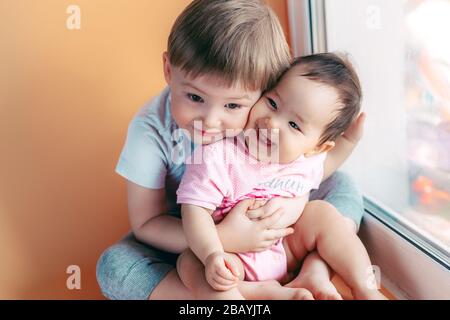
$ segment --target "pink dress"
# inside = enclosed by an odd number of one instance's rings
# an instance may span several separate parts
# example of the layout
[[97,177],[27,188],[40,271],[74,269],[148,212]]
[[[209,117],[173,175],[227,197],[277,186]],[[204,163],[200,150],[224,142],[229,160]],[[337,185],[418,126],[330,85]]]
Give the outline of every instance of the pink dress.
[[[183,204],[190,204],[213,210],[213,219],[217,224],[240,200],[252,198],[270,199],[274,197],[300,197],[305,195],[313,189],[318,188],[323,176],[323,171],[326,154],[324,153],[306,158],[302,156],[288,164],[272,164],[261,162],[249,155],[241,135],[235,138],[224,139],[213,144],[197,147],[186,165],[186,170],[177,192],[177,203]],[[249,281],[280,280],[287,274],[286,256],[281,239],[269,249],[261,252],[238,253],[245,269],[245,279]]]

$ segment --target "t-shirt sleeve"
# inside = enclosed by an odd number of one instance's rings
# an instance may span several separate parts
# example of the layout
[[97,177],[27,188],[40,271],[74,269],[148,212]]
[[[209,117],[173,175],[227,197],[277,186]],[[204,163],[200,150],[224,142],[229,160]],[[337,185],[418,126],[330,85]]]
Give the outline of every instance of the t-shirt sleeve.
[[149,124],[139,119],[133,119],[129,126],[126,141],[122,151],[116,168],[116,172],[128,180],[146,188],[157,189],[165,188],[165,179],[167,171],[167,161],[165,153],[163,149],[161,138],[156,129]]
[[186,169],[177,192],[177,204],[190,204],[213,210],[220,206],[224,197],[226,196],[229,184],[227,180],[226,166],[223,160],[223,152],[214,145],[210,145],[203,147],[197,147],[191,156],[190,163],[186,163]]

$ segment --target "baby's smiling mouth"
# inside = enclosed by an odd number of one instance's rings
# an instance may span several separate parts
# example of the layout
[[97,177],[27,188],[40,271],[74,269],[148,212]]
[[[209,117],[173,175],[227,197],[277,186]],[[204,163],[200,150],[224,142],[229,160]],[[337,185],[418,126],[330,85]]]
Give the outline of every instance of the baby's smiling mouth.
[[257,135],[258,143],[265,145],[268,147],[271,147],[276,145],[276,143],[274,140],[275,136],[276,138],[277,131],[278,130],[257,128],[256,131]]
[[269,155],[273,154],[276,151],[278,143],[278,129],[271,129],[261,128],[257,126],[253,128],[246,128],[247,133],[245,136],[245,144],[247,148],[249,148],[255,152],[264,154]]
[[269,148],[272,144],[272,142],[266,133],[267,133],[267,129],[258,129],[257,132],[257,138],[259,142],[259,143],[266,144]]

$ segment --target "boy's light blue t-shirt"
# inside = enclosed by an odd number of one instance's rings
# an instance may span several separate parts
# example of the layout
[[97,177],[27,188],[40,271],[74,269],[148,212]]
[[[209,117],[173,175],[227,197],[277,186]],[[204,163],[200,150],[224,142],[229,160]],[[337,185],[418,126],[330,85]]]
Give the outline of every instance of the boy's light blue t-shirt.
[[176,192],[185,169],[184,161],[190,154],[195,147],[183,130],[179,129],[171,115],[170,106],[170,92],[168,86],[157,96],[152,99],[139,110],[129,125],[126,141],[116,167],[116,172],[128,180],[146,188],[157,189],[165,188],[167,204],[170,213],[179,215],[180,206],[176,204]]

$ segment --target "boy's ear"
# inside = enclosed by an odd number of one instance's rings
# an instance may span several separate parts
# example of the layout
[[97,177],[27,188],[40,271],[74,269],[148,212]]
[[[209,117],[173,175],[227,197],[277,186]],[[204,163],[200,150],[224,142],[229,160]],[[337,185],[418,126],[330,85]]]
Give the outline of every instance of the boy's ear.
[[163,70],[165,79],[167,84],[170,84],[171,78],[171,67],[167,52],[164,52],[162,58],[163,56]]
[[312,150],[306,153],[305,152],[305,157],[307,157],[322,153],[323,152],[327,152],[331,150],[335,146],[335,142],[333,141],[326,141],[326,142],[322,144],[319,146],[317,146]]

